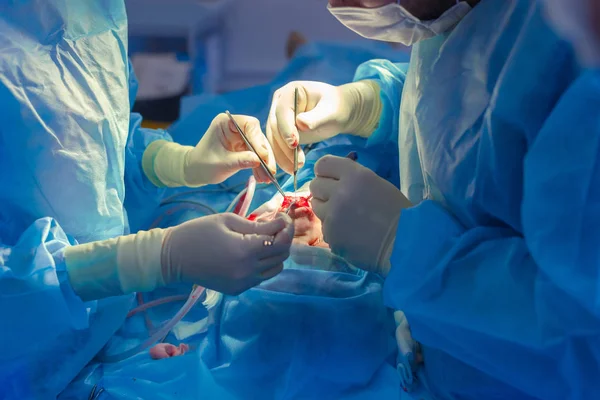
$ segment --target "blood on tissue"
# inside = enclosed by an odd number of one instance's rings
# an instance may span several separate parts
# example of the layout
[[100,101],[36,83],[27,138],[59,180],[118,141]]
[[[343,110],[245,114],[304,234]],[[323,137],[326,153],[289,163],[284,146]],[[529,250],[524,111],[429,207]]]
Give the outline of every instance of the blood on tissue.
[[233,212],[234,213],[239,215],[241,209],[245,199],[247,195],[247,193],[244,193],[239,200],[234,209]]
[[[284,197],[281,205],[278,210],[278,212],[287,212],[291,205],[291,209],[295,209],[299,208],[306,207],[312,210],[310,202],[311,197],[312,199],[312,194],[311,194],[307,196],[298,196],[290,195]],[[251,214],[246,218],[251,221],[256,221],[259,215],[255,214]]]
[[305,197],[303,196],[285,196],[283,200],[282,204],[279,209],[279,212],[285,212],[292,204],[292,208],[299,208],[306,207],[311,208],[310,200],[313,196],[311,195]]

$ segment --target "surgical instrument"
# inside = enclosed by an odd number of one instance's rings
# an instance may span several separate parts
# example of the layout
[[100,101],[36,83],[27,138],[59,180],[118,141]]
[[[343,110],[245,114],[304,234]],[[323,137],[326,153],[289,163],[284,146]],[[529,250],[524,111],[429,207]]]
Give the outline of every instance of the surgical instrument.
[[[294,194],[296,194],[297,190],[297,181],[298,163],[299,143],[299,139],[297,144],[296,142],[296,146],[294,149],[294,161],[293,180]],[[294,124],[296,125],[297,112],[298,102],[298,88],[295,88],[294,93]]]
[[236,129],[242,138],[248,148],[256,154],[265,172],[268,176],[270,180],[274,185],[281,195],[285,197],[285,193],[277,181],[275,177],[271,172],[266,164],[259,155],[257,151],[248,139],[229,111],[225,111],[227,115],[233,123]]

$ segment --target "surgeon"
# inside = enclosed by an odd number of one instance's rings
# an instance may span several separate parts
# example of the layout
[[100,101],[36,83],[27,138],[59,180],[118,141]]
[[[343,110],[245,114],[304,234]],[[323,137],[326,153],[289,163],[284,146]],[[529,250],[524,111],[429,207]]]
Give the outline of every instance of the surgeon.
[[[253,168],[258,181],[267,180],[256,155],[248,151],[225,114],[217,116],[196,147],[174,144],[166,132],[140,129],[140,117],[129,113],[135,94],[135,79],[127,61],[127,23],[124,1],[84,2],[75,0],[0,2],[0,220],[0,399],[54,399],[120,327],[130,306],[133,292],[146,292],[173,283],[193,283],[225,293],[238,294],[277,274],[288,256],[293,235],[293,225],[286,215],[267,223],[250,222],[231,213],[196,219],[175,227],[128,234],[128,220],[124,205],[133,213],[161,196],[164,187],[198,187],[221,182],[242,169]],[[271,149],[254,118],[234,116],[272,170],[276,169]]]
[[[365,137],[386,134],[399,139],[401,191],[351,159],[327,156],[317,162],[311,188],[314,211],[323,222],[323,233],[332,250],[362,268],[386,277],[384,292],[386,304],[397,312],[398,370],[409,399],[591,399],[600,394],[600,212],[600,82],[597,69],[586,70],[598,56],[598,2],[548,0],[550,14],[574,42],[568,44],[549,26],[541,3],[531,0],[433,1],[329,1],[329,11],[346,26],[368,38],[414,45],[404,85],[403,67],[378,59],[358,68],[356,82],[336,88],[319,82],[294,82],[280,89],[274,97],[266,131],[280,166],[289,172],[293,148],[299,144],[323,140],[342,132]],[[295,120],[292,112],[293,88],[300,88],[300,112]]]

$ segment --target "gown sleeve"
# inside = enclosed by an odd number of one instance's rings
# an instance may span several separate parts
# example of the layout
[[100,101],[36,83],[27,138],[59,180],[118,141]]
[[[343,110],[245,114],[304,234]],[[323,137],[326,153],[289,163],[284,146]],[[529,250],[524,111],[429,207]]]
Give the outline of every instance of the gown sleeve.
[[37,220],[22,233],[15,245],[9,245],[0,241],[0,397],[8,399],[55,398],[81,370],[101,349],[122,323],[131,303],[131,296],[120,297],[85,303],[77,296],[70,285],[64,262],[64,249],[76,244],[74,240],[68,237],[53,218],[43,218]]
[[[142,127],[142,116],[136,112],[130,114],[129,132],[125,150],[125,199],[124,204],[127,214],[130,227],[129,231],[133,233],[141,229],[147,228],[149,217],[157,208],[165,192],[165,188],[157,188],[146,176],[142,167],[142,160],[144,152],[151,143],[157,140],[173,141],[169,133],[161,129],[151,129]],[[136,98],[138,83],[130,61],[129,64],[129,82],[130,104],[133,105]]]
[[395,143],[397,147],[398,140],[399,114],[401,96],[408,69],[408,63],[394,63],[388,60],[371,60],[359,66],[355,74],[354,81],[365,80],[374,80],[379,86],[381,90],[380,95],[383,106],[378,127],[374,133],[368,138],[368,145]]
[[[524,196],[521,207],[523,233],[508,228],[480,226],[465,228],[437,203],[427,201],[403,211],[398,228],[391,270],[383,288],[387,305],[405,312],[414,338],[427,347],[439,350],[475,369],[484,372],[534,398],[555,399],[594,399],[600,391],[600,271],[600,107],[600,73],[591,72],[580,77],[564,95],[531,145],[524,161]],[[449,392],[430,380],[438,394]]]

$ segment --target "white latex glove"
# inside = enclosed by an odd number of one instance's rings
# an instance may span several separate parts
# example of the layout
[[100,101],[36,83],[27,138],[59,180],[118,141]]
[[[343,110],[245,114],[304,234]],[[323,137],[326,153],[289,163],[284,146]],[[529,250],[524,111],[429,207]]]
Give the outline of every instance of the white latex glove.
[[[228,294],[238,294],[278,274],[283,269],[283,261],[288,258],[294,232],[294,225],[289,217],[282,214],[270,222],[252,222],[234,214],[217,214],[192,220],[168,229],[154,229],[112,239],[70,247],[65,252],[65,262],[70,282],[75,292],[85,301],[136,292],[148,292],[171,283],[186,282],[198,284],[204,287]],[[265,241],[273,243],[265,247]]]
[[[218,214],[186,222],[169,230],[163,242],[162,257],[163,274],[167,282],[187,281],[226,294],[236,295],[262,282],[275,276],[282,271],[284,261],[288,258],[294,234],[294,225],[290,217],[280,213],[277,218],[268,222],[252,222],[234,214]],[[265,246],[265,241],[273,243]]]
[[400,191],[393,185],[351,159],[331,156],[325,156],[316,163],[314,168],[316,177],[311,183],[310,188],[313,197],[312,204],[315,214],[321,219],[323,227],[323,237],[334,253],[343,257],[357,267],[386,276],[390,266],[390,260],[401,210],[412,205]]
[[[289,83],[275,92],[273,98],[266,129],[267,137],[271,145],[278,165],[288,173],[293,173],[293,149],[300,144],[315,143],[335,136],[340,133],[346,133],[364,137],[368,137],[377,128],[382,108],[379,85],[373,81],[361,81],[343,85],[338,87],[319,82],[303,81]],[[294,88],[298,88],[297,118],[294,117]],[[305,163],[304,153],[300,149],[298,157],[299,168]]]
[[[219,114],[212,122],[209,128],[198,144],[194,147],[165,141],[156,141],[150,144],[144,153],[143,162],[144,171],[149,179],[157,186],[177,187],[181,186],[198,187],[203,185],[220,183],[243,169],[253,168],[254,176],[258,182],[270,182],[267,175],[260,165],[259,158],[246,147],[245,143],[226,114]],[[260,123],[256,118],[234,114],[234,118],[274,175],[276,171],[276,164],[273,152],[265,136],[260,129]]]

